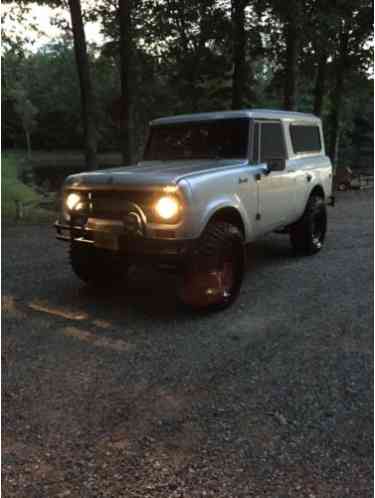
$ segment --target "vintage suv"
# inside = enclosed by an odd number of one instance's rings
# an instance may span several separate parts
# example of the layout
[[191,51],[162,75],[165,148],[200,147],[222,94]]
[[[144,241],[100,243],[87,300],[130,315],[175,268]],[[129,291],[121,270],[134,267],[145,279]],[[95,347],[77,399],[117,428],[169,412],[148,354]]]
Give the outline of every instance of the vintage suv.
[[70,243],[71,266],[78,277],[87,283],[107,285],[126,277],[130,265],[148,262],[160,268],[176,271],[180,276],[180,297],[184,303],[196,309],[217,310],[230,305],[239,293],[245,266],[245,244],[273,231],[289,234],[295,253],[311,255],[322,249],[327,227],[326,204],[333,203],[331,163],[325,152],[321,120],[312,114],[254,109],[185,115],[157,119],[152,122],[143,160],[134,166],[70,175],[63,185],[61,215],[56,225],[57,237]]

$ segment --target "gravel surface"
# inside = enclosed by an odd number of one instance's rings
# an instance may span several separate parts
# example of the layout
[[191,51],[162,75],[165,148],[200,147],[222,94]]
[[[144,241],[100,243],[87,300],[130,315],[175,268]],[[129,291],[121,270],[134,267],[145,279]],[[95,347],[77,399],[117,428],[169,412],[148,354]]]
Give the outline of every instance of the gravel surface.
[[372,497],[373,445],[373,215],[372,192],[341,193],[336,208],[329,208],[330,224],[326,246],[320,254],[310,258],[294,258],[285,235],[271,235],[249,247],[249,265],[241,295],[230,310],[210,316],[193,316],[177,307],[173,277],[137,269],[124,291],[94,292],[82,286],[69,269],[65,245],[55,240],[52,228],[44,226],[10,227],[3,230],[3,404],[3,496],[20,498],[67,497],[213,497],[217,498],[264,497]]

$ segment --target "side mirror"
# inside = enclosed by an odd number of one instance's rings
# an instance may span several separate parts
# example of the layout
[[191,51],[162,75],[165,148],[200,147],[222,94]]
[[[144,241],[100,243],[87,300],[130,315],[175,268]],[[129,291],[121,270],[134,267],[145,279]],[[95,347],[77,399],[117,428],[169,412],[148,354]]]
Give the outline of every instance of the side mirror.
[[283,158],[276,158],[274,159],[270,159],[266,160],[267,165],[270,172],[273,171],[281,171],[285,169],[286,165],[286,160]]
[[263,174],[266,176],[268,176],[271,172],[271,170],[268,164],[266,163],[265,163],[262,169]]

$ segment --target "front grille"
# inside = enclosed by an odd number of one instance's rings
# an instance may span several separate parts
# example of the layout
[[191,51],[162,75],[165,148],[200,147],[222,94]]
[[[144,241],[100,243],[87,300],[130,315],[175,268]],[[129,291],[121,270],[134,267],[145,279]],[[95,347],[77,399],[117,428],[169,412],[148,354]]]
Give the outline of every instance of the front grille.
[[137,190],[120,192],[116,191],[93,191],[88,194],[88,201],[90,216],[101,219],[123,219],[126,214],[131,211],[134,204],[140,207],[143,212],[147,217],[155,193],[153,192],[138,191]]

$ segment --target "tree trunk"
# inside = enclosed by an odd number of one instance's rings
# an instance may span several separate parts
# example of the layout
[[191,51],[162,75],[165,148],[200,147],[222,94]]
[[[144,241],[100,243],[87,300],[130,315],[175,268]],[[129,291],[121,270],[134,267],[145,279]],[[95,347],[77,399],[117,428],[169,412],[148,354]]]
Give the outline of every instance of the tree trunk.
[[297,87],[298,67],[299,34],[297,24],[297,18],[296,13],[293,13],[291,18],[285,23],[285,32],[286,50],[284,92],[284,110],[295,110],[296,106],[296,95]]
[[121,103],[122,107],[121,118],[121,149],[123,160],[125,165],[131,164],[132,160],[132,119],[131,106],[132,100],[130,74],[132,49],[131,42],[131,15],[130,17],[131,8],[130,4],[131,0],[119,0],[120,45],[120,62],[121,84]]
[[344,85],[344,80],[345,76],[348,51],[348,32],[343,32],[340,37],[340,52],[336,63],[335,82],[332,92],[331,112],[329,118],[329,134],[330,138],[329,142],[328,153],[335,167],[337,163],[338,153],[338,140],[340,128],[340,117]]
[[95,120],[94,100],[90,75],[89,64],[85,35],[82,17],[81,5],[80,0],[68,0],[69,4],[72,26],[74,41],[74,47],[80,86],[81,100],[81,109],[84,132],[85,148],[85,154],[86,166],[88,170],[92,170],[97,169],[97,134]]
[[339,134],[340,114],[340,108],[342,100],[343,90],[343,71],[339,70],[336,75],[336,80],[332,94],[332,98],[331,111],[329,118],[329,138],[328,154],[331,159],[332,163],[336,166],[338,154],[338,138]]
[[204,54],[205,44],[207,40],[207,33],[205,23],[207,12],[207,4],[203,2],[200,6],[200,11],[199,15],[200,19],[199,34],[199,40],[195,48],[194,61],[194,65],[191,72],[191,78],[190,82],[191,92],[192,97],[191,100],[191,108],[192,112],[199,112],[199,101],[202,96],[201,89],[197,85],[197,83],[201,74],[201,70],[202,62],[204,66]]
[[320,56],[319,59],[314,91],[314,104],[313,113],[318,116],[321,116],[324,98],[326,86],[327,66],[327,55],[325,51],[323,51]]
[[29,131],[27,130],[25,130],[26,141],[27,145],[27,157],[29,161],[31,158],[31,136]]
[[245,20],[245,12],[246,0],[232,0],[231,8],[232,24],[233,54],[233,59],[234,69],[232,81],[232,109],[240,109],[244,104],[244,92],[246,84],[246,73],[245,69],[246,61],[246,43]]

